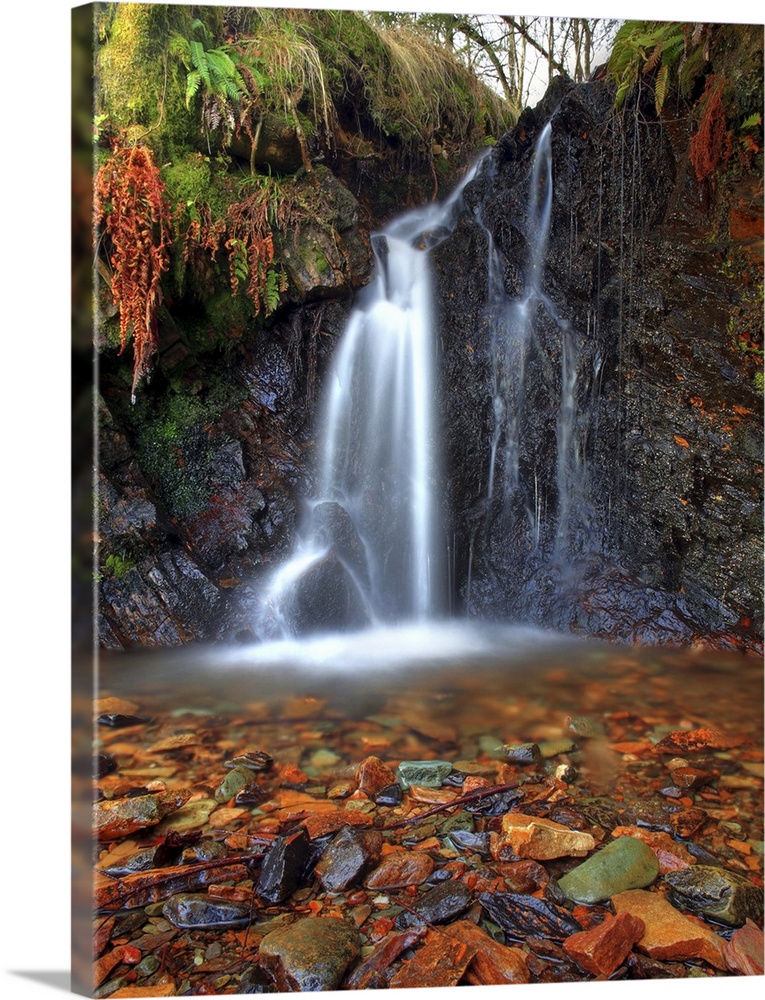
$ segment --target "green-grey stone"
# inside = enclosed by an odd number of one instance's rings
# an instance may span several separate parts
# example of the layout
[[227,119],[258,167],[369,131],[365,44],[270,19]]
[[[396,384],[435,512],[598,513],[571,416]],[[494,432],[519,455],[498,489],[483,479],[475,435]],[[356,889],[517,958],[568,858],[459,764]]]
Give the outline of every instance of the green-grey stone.
[[763,891],[743,876],[728,870],[704,865],[693,865],[688,868],[668,873],[664,879],[670,886],[670,900],[677,907],[730,926],[741,927],[749,918],[757,924],[763,913]]
[[543,758],[548,759],[552,758],[561,754],[573,752],[577,750],[576,744],[572,741],[568,739],[558,739],[556,740],[548,740],[540,741],[538,745]]
[[172,816],[166,816],[159,825],[154,828],[154,832],[163,838],[169,830],[173,830],[177,833],[186,833],[190,830],[196,830],[205,825],[213,810],[218,808],[218,803],[213,799],[199,799],[195,802],[188,802],[175,811]]
[[504,745],[502,740],[492,735],[484,734],[478,740],[480,750],[485,754],[497,759],[505,759],[505,752]]
[[157,835],[162,836],[166,835],[171,829],[179,833],[201,828],[206,824],[212,811],[217,807],[218,803],[212,799],[201,799],[187,804],[163,820],[154,830]]
[[219,803],[223,803],[227,802],[250,783],[253,779],[252,771],[248,768],[239,765],[228,772],[226,776],[221,783],[215,793],[215,800]]
[[108,981],[96,990],[93,994],[94,1000],[101,1000],[101,998],[107,997],[121,988],[127,985],[125,976],[123,975]]
[[404,792],[413,785],[432,788],[440,788],[444,780],[452,771],[452,764],[441,760],[431,760],[427,761],[402,761],[397,768],[399,782]]
[[447,835],[453,831],[458,830],[464,830],[472,833],[475,829],[475,824],[473,815],[463,810],[444,820],[439,826],[438,831],[439,835]]
[[160,967],[160,960],[154,955],[148,954],[135,966],[135,970],[139,977],[143,977],[151,975]]
[[337,754],[326,748],[321,748],[313,753],[310,758],[310,762],[311,766],[320,770],[333,767],[339,763],[342,758]]
[[358,932],[355,927],[340,919],[319,916],[300,919],[285,929],[274,931],[264,937],[260,945],[259,962],[272,977],[278,990],[288,992],[334,990],[338,987],[347,969],[359,952]]
[[566,897],[578,903],[591,904],[604,902],[616,894],[631,889],[645,888],[655,880],[659,873],[658,861],[653,851],[640,839],[625,836],[617,838],[559,880],[558,885]]

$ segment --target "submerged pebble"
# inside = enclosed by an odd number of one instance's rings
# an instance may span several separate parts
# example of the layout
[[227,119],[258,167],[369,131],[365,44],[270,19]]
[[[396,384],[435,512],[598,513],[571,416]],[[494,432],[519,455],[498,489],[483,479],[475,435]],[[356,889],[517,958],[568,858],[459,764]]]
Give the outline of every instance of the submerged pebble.
[[539,746],[532,742],[528,743],[503,745],[507,762],[523,765],[531,765],[538,766],[542,764],[543,758]]
[[367,887],[375,890],[403,888],[409,885],[418,885],[424,882],[432,873],[435,868],[435,862],[428,854],[415,852],[401,851],[386,856],[383,860],[372,872],[364,882]]
[[241,791],[251,785],[253,777],[252,769],[246,766],[238,765],[231,769],[219,785],[214,795],[216,802],[222,804],[227,802],[233,798]]
[[446,923],[456,918],[470,906],[473,900],[473,895],[463,882],[452,880],[440,883],[420,896],[412,905],[411,910],[402,911],[396,919],[396,927],[402,929],[423,922],[430,924]]

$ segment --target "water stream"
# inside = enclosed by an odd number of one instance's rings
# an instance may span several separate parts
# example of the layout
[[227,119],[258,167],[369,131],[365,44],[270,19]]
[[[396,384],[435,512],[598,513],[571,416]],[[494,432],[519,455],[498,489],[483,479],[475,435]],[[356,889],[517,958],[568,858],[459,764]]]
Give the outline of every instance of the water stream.
[[393,621],[425,621],[439,614],[444,605],[443,558],[436,531],[439,448],[432,413],[434,394],[434,346],[430,251],[451,233],[460,215],[462,192],[478,170],[479,160],[444,204],[431,204],[402,215],[372,239],[375,261],[374,278],[355,303],[330,371],[319,428],[318,494],[309,501],[296,552],[272,577],[262,613],[267,633],[287,635],[349,625],[360,626]]
[[[308,503],[299,541],[291,559],[274,574],[266,593],[258,632],[266,637],[300,635],[393,622],[432,620],[452,607],[451,552],[441,539],[438,496],[440,444],[434,424],[434,325],[430,251],[451,233],[465,209],[461,195],[479,170],[496,168],[491,157],[481,156],[445,204],[432,204],[404,214],[373,238],[375,276],[354,307],[334,359],[317,434],[319,453],[316,494]],[[511,544],[520,543],[538,565],[547,559],[562,567],[587,542],[586,470],[582,455],[588,415],[578,399],[578,337],[544,291],[545,262],[554,196],[552,125],[549,121],[539,134],[530,164],[525,229],[527,248],[523,288],[519,295],[507,294],[504,279],[505,260],[477,206],[473,218],[487,240],[487,315],[490,333],[493,417],[485,506]],[[529,372],[548,399],[557,399],[557,418],[547,434],[555,448],[530,434],[531,417],[540,401],[529,394]],[[470,608],[472,541],[466,605]]]

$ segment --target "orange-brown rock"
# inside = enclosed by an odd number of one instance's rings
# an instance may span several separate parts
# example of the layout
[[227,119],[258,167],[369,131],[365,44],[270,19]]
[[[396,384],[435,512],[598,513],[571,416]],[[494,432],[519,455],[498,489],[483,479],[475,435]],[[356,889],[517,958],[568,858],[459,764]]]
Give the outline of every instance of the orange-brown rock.
[[147,986],[141,986],[131,985],[123,987],[110,994],[111,997],[122,998],[138,998],[142,997],[151,998],[163,997],[176,995],[176,983],[170,976],[164,975],[155,985]]
[[394,771],[377,756],[371,755],[360,762],[356,770],[356,781],[359,789],[372,800],[384,788],[396,783],[397,779]]
[[177,790],[112,800],[104,800],[93,804],[93,829],[95,837],[102,841],[114,840],[127,836],[136,831],[156,825],[166,816],[177,810],[189,800],[191,792],[187,790]]
[[660,754],[683,754],[711,750],[726,750],[738,745],[742,740],[726,737],[708,728],[701,728],[694,730],[687,731],[679,730],[670,732],[654,745],[654,752]]
[[306,817],[301,820],[301,824],[305,829],[310,839],[313,840],[321,836],[338,831],[344,826],[367,827],[373,825],[374,819],[372,815],[359,812],[355,810],[335,809],[328,811],[322,811]]
[[689,807],[670,815],[670,824],[674,833],[678,836],[684,838],[690,838],[695,833],[702,828],[709,818],[707,813],[702,809],[695,807]]
[[475,947],[456,939],[449,934],[431,928],[425,936],[424,944],[415,951],[412,957],[404,962],[399,970],[392,978],[389,984],[391,988],[440,987],[454,987],[461,980],[475,953]]
[[503,848],[509,847],[516,857],[540,860],[549,860],[565,856],[584,857],[596,847],[595,839],[589,833],[572,830],[563,825],[544,818],[517,813],[507,813],[502,820],[502,834],[492,845],[492,854],[496,857],[502,857]]
[[692,959],[702,959],[720,970],[728,970],[724,955],[725,941],[700,920],[696,920],[683,914],[657,893],[639,889],[619,893],[612,898],[612,904],[617,914],[629,914],[642,920],[646,930],[637,945],[637,949],[658,960],[681,961]]
[[524,984],[531,980],[524,953],[521,949],[500,944],[469,920],[459,920],[448,925],[446,932],[476,949],[475,953],[466,970],[464,981],[473,985]]
[[612,837],[630,836],[643,841],[653,850],[659,863],[659,869],[661,874],[687,867],[695,863],[695,859],[685,847],[675,841],[665,832],[649,830],[643,827],[631,826],[619,826],[612,831]]
[[746,923],[740,928],[736,930],[724,946],[724,954],[729,969],[742,975],[753,976],[762,976],[765,970],[763,960],[765,949],[765,940],[762,930],[755,925],[751,919],[747,919]]
[[95,717],[105,714],[132,716],[136,714],[139,710],[139,705],[135,702],[122,699],[115,697],[104,697],[106,698],[96,699],[93,703],[93,713]]
[[247,869],[243,864],[223,862],[219,865],[198,865],[188,864],[138,872],[115,879],[98,873],[94,875],[94,905],[99,909],[138,908],[177,893],[197,891],[212,883],[225,881],[240,882],[248,877]]
[[460,792],[454,789],[448,788],[431,788],[424,786],[412,785],[408,790],[408,795],[415,801],[428,804],[446,804],[459,797]]
[[370,874],[364,882],[367,887],[373,889],[389,889],[402,888],[409,885],[419,885],[432,874],[436,864],[428,854],[411,852],[397,852],[386,856],[383,860]]
[[596,976],[608,977],[623,963],[635,944],[644,935],[645,927],[643,920],[628,913],[621,913],[614,917],[609,914],[598,926],[572,935],[563,942],[563,949],[585,970]]

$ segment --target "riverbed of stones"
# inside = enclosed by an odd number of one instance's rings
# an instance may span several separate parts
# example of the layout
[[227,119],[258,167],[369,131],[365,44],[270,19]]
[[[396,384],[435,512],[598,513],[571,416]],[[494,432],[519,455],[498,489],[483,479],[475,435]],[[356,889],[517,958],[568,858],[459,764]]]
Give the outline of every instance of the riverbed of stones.
[[215,995],[349,989],[763,975],[762,742],[750,732],[707,728],[681,716],[616,708],[606,690],[583,698],[587,713],[561,717],[520,695],[482,714],[480,697],[464,712],[439,712],[406,692],[391,694],[380,711],[351,717],[321,697],[248,702],[233,710],[178,707],[156,714],[148,703],[107,696],[96,702],[97,744],[94,806],[94,997]]

